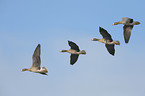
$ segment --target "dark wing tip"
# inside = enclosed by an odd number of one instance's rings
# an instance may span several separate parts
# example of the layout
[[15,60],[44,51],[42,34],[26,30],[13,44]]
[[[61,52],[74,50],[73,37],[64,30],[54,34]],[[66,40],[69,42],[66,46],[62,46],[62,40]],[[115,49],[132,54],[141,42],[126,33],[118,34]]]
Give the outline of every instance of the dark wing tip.
[[74,61],[71,57],[70,64],[70,65],[74,65],[76,63],[77,59],[75,60]]
[[39,44],[38,44],[35,50],[40,50],[41,45]]
[[99,26],[99,30],[101,33],[102,27]]
[[68,44],[72,43],[72,41],[68,40]]
[[37,47],[40,47],[41,45],[39,43]]
[[113,53],[109,53],[114,56],[116,54]]
[[115,55],[115,51],[109,50],[108,51],[109,53],[114,56]]
[[76,61],[75,62],[71,60],[70,63],[70,65],[74,65]]
[[105,28],[99,27],[99,31],[102,32],[102,31],[107,32],[107,30],[103,29]]
[[39,53],[40,52],[40,48],[41,46],[42,45],[38,44],[34,52],[35,53]]
[[105,28],[99,27],[99,31],[101,32],[102,31],[108,31],[104,29]]
[[130,40],[126,40],[125,38],[125,43],[128,43],[129,41]]
[[106,44],[105,45],[109,53],[114,56],[115,54],[115,52],[114,45],[110,44],[112,45]]
[[106,31],[107,33],[107,30],[103,29],[105,28],[99,27],[99,31],[101,32],[102,31]]
[[75,62],[70,62],[70,65],[74,65]]

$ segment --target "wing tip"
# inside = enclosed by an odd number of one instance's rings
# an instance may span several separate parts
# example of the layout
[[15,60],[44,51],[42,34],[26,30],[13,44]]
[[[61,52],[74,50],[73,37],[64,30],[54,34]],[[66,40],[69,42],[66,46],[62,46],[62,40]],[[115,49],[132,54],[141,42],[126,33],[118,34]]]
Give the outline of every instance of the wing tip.
[[103,28],[99,26],[99,31],[103,30],[101,29]]
[[70,61],[70,65],[74,65],[77,61],[78,60],[74,61]]
[[108,50],[108,51],[113,57],[115,55],[115,51],[113,52]]
[[116,54],[114,53],[109,53],[113,56]]
[[103,28],[99,26],[99,30],[101,33],[102,30],[107,32],[108,31]]
[[130,40],[125,40],[126,45],[129,41]]
[[74,65],[74,63],[70,63],[70,65]]
[[38,44],[37,47],[40,47],[42,45]]
[[69,40],[68,41],[69,44],[73,42]]
[[70,60],[70,65],[74,65],[77,60],[75,61]]
[[124,36],[124,40],[126,44],[129,42],[129,38],[125,37]]

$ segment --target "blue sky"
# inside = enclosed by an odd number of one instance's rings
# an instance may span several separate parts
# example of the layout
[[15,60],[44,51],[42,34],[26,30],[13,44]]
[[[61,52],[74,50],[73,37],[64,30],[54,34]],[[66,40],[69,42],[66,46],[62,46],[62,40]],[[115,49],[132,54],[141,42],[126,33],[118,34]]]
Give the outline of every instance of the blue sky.
[[[145,96],[145,60],[144,51],[145,47],[144,43],[145,37],[144,39],[145,34],[144,30],[145,22],[145,15],[144,11],[145,7],[145,0],[119,0],[121,1],[113,0],[0,0],[0,55],[1,67],[0,74],[1,78],[0,87],[0,96],[41,96],[110,96]],[[41,45],[41,65],[47,67],[48,71],[48,76],[42,76],[42,75],[30,72],[21,72],[21,69],[31,67],[32,63],[32,55],[38,43],[42,44]],[[121,44],[120,46],[115,46],[115,56],[111,56],[107,51],[103,43],[95,42],[91,41],[92,38],[102,38],[99,32],[99,26],[100,26],[107,30],[112,36],[113,40],[119,40]],[[141,22],[141,25],[134,26],[129,43],[125,44],[123,36],[123,25],[119,25],[113,26],[112,24],[117,21],[121,21],[122,17],[129,17]],[[69,60],[70,54],[66,53],[60,53],[59,51],[63,49],[69,49],[68,42],[69,39],[79,45],[80,49],[86,50],[87,54],[79,56],[79,59],[74,66],[69,65]]]

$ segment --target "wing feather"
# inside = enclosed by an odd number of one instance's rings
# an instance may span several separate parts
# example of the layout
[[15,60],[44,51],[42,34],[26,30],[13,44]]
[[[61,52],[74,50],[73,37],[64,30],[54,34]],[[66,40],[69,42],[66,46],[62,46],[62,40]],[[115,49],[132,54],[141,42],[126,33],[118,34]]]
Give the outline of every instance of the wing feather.
[[123,26],[124,34],[123,32],[124,35],[125,43],[128,43],[131,35],[131,30],[132,32],[133,25],[125,25]]
[[40,53],[40,45],[39,43],[35,50],[32,57],[33,61],[32,67],[31,68],[38,70],[40,69],[41,62]]
[[70,64],[73,65],[78,59],[79,55],[77,54],[71,54],[70,59]]
[[78,44],[77,46],[74,42],[71,41],[68,41],[68,43],[71,48],[72,49],[76,50],[78,53],[80,51],[79,46],[78,48]]
[[102,35],[104,39],[109,40],[111,43],[113,41],[111,35],[104,29],[100,27],[99,28],[100,34]]
[[114,56],[115,52],[114,44],[105,44],[106,47],[109,53]]

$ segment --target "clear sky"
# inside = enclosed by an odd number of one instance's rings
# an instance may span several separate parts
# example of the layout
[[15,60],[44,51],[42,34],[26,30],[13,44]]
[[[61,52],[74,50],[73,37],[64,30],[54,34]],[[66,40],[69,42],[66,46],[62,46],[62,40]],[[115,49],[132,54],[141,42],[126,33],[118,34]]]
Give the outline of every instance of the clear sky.
[[[1,67],[0,72],[0,96],[69,96],[145,96],[145,41],[145,31],[145,22],[145,0],[0,0],[0,62]],[[120,46],[115,46],[116,51],[115,56],[111,56],[107,51],[103,43],[90,41],[93,37],[102,38],[99,32],[99,26],[100,26],[107,30],[112,36],[113,40],[119,40],[121,44]],[[29,72],[21,72],[21,69],[26,68],[30,68],[32,64],[32,56],[34,51],[38,43],[42,44],[41,45],[41,65],[47,67],[48,71],[48,76],[44,76],[40,74]],[[125,45],[123,34],[123,25],[119,25],[113,26],[112,24],[117,21],[121,21],[122,17],[129,17],[141,22],[141,25],[134,26],[129,43]],[[63,49],[69,49],[68,40],[72,41],[79,45],[80,49],[84,49],[88,53],[85,55],[80,55],[78,60],[75,65],[71,66],[69,63],[70,54],[66,53],[60,53],[59,51]]]

